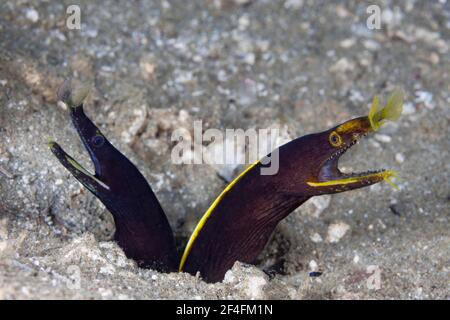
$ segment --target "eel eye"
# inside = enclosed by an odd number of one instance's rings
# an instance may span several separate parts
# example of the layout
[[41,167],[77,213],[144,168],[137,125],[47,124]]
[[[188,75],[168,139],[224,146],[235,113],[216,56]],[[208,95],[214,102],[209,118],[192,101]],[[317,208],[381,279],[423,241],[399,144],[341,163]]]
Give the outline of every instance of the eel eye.
[[338,146],[342,145],[342,140],[339,134],[338,134],[334,131],[330,134],[329,139],[329,141],[331,145],[335,147],[340,147]]
[[96,148],[103,146],[103,145],[105,141],[104,137],[100,135],[97,135],[93,137],[91,141],[94,147],[98,147]]

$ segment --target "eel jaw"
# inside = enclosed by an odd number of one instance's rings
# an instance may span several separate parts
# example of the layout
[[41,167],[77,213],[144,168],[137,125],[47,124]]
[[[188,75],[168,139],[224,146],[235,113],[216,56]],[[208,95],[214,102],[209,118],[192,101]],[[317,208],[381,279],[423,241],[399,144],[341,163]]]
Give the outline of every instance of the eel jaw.
[[97,175],[91,173],[80,164],[63,150],[59,144],[53,141],[49,141],[48,145],[51,151],[60,162],[68,171],[72,173],[74,177],[88,189],[96,195],[99,195],[99,192],[106,192],[110,190],[110,188],[105,182],[101,181]]
[[[369,170],[364,172],[346,173],[341,172],[338,167],[339,158],[348,150],[357,143],[370,132],[374,131],[369,128],[361,131],[360,127],[358,131],[359,132],[351,134],[351,139],[343,146],[332,153],[322,164],[315,180],[306,182],[308,185],[316,189],[321,189],[325,193],[335,193],[359,188],[371,185],[382,181],[386,181],[396,188],[396,187],[389,179],[396,176],[395,172],[391,170],[380,169],[378,170]],[[351,120],[365,122],[364,116],[363,118]]]

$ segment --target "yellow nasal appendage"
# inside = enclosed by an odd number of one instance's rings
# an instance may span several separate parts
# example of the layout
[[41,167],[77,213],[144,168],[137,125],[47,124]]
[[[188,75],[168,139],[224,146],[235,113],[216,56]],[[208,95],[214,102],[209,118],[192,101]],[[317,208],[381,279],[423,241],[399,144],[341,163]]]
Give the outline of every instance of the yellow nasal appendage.
[[371,106],[368,117],[372,128],[374,131],[378,130],[381,126],[387,120],[393,121],[397,121],[402,113],[404,96],[403,90],[399,89],[395,89],[389,98],[385,106],[381,107],[379,104],[379,100],[377,96],[374,97]]

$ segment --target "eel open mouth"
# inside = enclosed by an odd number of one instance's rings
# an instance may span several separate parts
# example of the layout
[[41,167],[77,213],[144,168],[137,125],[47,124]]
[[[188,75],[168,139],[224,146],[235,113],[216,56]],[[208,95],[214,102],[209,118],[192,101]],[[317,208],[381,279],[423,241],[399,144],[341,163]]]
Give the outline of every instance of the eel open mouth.
[[[350,189],[357,188],[373,184],[384,180],[390,184],[395,188],[397,188],[390,178],[395,177],[396,173],[393,171],[384,169],[370,170],[362,172],[343,173],[338,167],[339,159],[343,154],[353,146],[358,143],[360,139],[366,135],[365,134],[355,139],[349,144],[333,153],[324,163],[320,169],[317,182],[308,182],[309,186],[318,187],[333,186],[337,187],[341,186],[348,185],[346,189]],[[337,191],[341,189],[336,189]]]
[[371,132],[377,131],[387,120],[392,121],[396,121],[401,116],[404,95],[402,90],[396,89],[392,94],[384,107],[380,107],[378,97],[374,97],[368,116],[354,119],[346,122],[335,128],[335,130],[331,133],[336,135],[342,143],[342,146],[337,147],[332,153],[330,157],[324,161],[319,171],[316,181],[306,182],[313,187],[331,187],[336,191],[341,191],[358,188],[376,183],[384,180],[390,184],[395,188],[397,188],[390,178],[396,177],[395,171],[382,169],[355,173],[344,173],[339,170],[338,165],[339,158],[349,149],[360,141],[364,137]]

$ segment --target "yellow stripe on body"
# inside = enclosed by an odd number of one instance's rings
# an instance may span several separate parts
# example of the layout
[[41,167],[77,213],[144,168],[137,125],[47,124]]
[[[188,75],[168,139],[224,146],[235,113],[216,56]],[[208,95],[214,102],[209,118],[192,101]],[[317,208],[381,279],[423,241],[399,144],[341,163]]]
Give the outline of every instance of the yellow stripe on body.
[[249,171],[261,161],[257,161],[248,167],[241,173],[231,182],[227,186],[214,201],[202,217],[192,233],[188,242],[186,246],[179,265],[179,272],[182,271],[188,256],[199,233],[206,223],[212,212],[230,189]]

